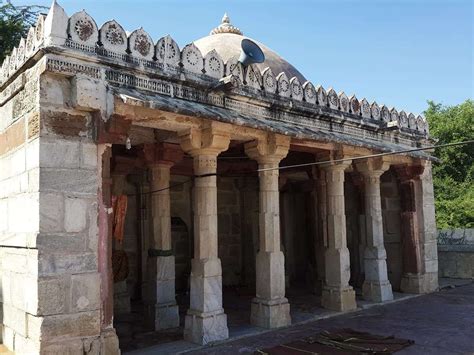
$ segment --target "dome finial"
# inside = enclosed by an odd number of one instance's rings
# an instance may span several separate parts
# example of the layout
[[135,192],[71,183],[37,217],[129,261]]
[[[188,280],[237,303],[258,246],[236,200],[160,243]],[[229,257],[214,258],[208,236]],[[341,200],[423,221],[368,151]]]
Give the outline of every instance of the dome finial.
[[210,32],[210,35],[213,35],[223,33],[230,33],[234,34],[243,35],[242,31],[238,28],[234,26],[230,23],[230,19],[226,12],[221,20],[221,24]]
[[227,13],[224,13],[223,17],[221,21],[221,24],[226,24],[224,23],[230,24],[230,19]]

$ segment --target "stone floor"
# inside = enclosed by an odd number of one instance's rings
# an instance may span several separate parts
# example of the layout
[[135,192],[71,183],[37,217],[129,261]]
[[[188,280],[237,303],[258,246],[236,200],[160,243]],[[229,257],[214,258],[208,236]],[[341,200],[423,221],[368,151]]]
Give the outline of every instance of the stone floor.
[[[212,346],[202,347],[180,340],[161,344],[129,352],[131,354],[172,354],[181,353],[206,354],[251,354],[257,349],[276,345],[312,335],[326,329],[346,327],[375,334],[390,335],[414,340],[416,344],[398,353],[402,354],[465,354],[474,352],[474,340],[472,336],[474,327],[474,285],[472,281],[460,280],[443,280],[440,284],[443,288],[440,292],[421,296],[409,296],[395,293],[395,301],[380,305],[357,300],[361,310],[349,313],[339,314],[321,309],[318,300],[313,296],[298,292],[288,295],[292,308],[293,326],[275,331],[268,331],[248,325],[248,306],[242,300],[245,295],[227,293],[224,297],[226,313],[229,317],[230,340]],[[159,341],[163,342],[163,337],[157,334]],[[175,334],[179,334],[181,330],[177,329]]]

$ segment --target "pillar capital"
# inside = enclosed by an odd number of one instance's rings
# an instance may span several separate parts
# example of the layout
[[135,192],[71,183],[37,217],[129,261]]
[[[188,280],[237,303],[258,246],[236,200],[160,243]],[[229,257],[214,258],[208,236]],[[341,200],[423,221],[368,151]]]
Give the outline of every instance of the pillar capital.
[[352,160],[338,161],[344,159],[349,159],[352,157],[344,154],[343,150],[339,149],[335,150],[329,150],[316,155],[316,160],[326,162],[318,166],[325,171],[331,171],[346,170],[352,164]]
[[290,138],[286,136],[275,134],[267,134],[265,139],[259,139],[245,144],[245,151],[248,156],[252,159],[256,160],[260,164],[278,164],[288,154],[290,143]]
[[359,160],[358,159],[355,163],[358,172],[359,172],[366,177],[378,176],[379,177],[386,171],[390,168],[390,162],[386,161],[381,157],[377,157],[375,158],[371,158]]
[[178,135],[182,149],[187,153],[194,157],[202,155],[215,156],[228,149],[230,141],[230,130],[228,125],[216,122],[212,122],[198,129],[196,128],[191,128],[185,131],[178,133]]

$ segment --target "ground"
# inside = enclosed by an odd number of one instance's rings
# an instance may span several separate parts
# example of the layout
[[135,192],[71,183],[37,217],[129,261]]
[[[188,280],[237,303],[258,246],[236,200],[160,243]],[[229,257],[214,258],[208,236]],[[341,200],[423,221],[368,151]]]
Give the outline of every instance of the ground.
[[[397,337],[414,340],[415,344],[396,354],[461,354],[474,353],[474,282],[463,286],[452,288],[390,304],[377,306],[343,315],[252,336],[212,346],[204,347],[188,353],[195,354],[252,354],[255,350],[269,347],[317,334],[323,330],[345,327],[381,335],[393,335]],[[154,347],[133,353],[140,354],[152,354]]]
[[289,328],[235,341],[225,344],[192,352],[194,354],[236,354],[251,353],[258,349],[280,344],[315,334],[325,329],[347,327],[357,330],[383,335],[393,335],[397,337],[411,339],[415,341],[414,345],[398,353],[401,354],[464,354],[474,352],[474,283],[470,285],[442,291],[383,306],[379,306],[345,315]]

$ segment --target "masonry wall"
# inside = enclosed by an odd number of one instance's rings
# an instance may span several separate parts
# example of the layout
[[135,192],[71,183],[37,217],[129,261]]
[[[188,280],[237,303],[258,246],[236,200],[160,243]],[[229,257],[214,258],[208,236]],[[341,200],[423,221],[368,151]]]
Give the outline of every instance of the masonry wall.
[[92,114],[71,109],[72,82],[68,79],[38,74],[33,67],[23,89],[0,108],[0,194],[0,222],[1,296],[3,315],[3,341],[5,346],[18,353],[52,353],[61,349],[61,354],[71,350],[98,354],[101,344],[100,280],[98,270],[98,237],[97,208],[99,179],[97,146],[92,141]]
[[[38,304],[37,295],[43,288],[37,283],[38,265],[37,235],[40,227],[39,218],[39,178],[38,99],[39,82],[35,77],[37,70],[33,68],[12,83],[9,88],[5,88],[0,95],[0,307],[0,328],[2,341],[11,350],[33,348],[38,339],[34,336],[36,321],[33,315],[37,314],[39,308],[44,308],[44,304]],[[26,84],[22,84],[23,80],[28,80]],[[15,93],[15,86],[20,90]]]

